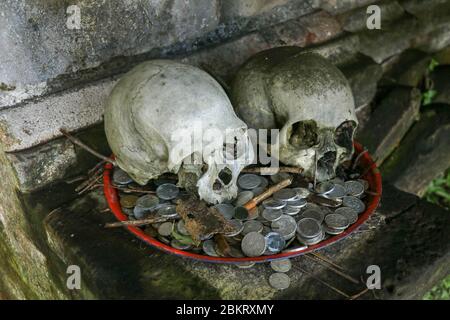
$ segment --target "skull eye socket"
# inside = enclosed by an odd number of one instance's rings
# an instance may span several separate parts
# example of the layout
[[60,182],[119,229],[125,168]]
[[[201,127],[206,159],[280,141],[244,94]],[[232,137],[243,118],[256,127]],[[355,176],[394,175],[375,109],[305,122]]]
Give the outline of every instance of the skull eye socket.
[[335,131],[334,139],[336,144],[347,149],[348,150],[352,150],[353,142],[353,133],[356,127],[356,122],[354,121],[345,121],[340,125],[339,125]]
[[289,138],[289,143],[294,146],[298,148],[310,148],[318,143],[317,125],[314,120],[307,120],[305,121],[300,121],[293,124],[291,128],[291,134]]

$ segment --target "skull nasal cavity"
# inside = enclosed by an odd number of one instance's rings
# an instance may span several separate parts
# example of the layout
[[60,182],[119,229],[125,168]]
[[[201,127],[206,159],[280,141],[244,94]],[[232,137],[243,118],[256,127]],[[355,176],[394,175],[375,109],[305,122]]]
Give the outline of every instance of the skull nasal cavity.
[[336,160],[336,152],[332,151],[327,151],[318,161],[318,166],[324,168],[333,168],[334,164]]
[[317,132],[317,125],[315,121],[311,120],[305,121],[300,121],[293,124],[291,130],[291,134],[289,138],[289,143],[294,146],[300,148],[309,148],[317,144],[318,137]]
[[230,169],[226,168],[225,168],[220,171],[218,176],[220,179],[224,184],[224,185],[228,185],[232,180],[232,173]]

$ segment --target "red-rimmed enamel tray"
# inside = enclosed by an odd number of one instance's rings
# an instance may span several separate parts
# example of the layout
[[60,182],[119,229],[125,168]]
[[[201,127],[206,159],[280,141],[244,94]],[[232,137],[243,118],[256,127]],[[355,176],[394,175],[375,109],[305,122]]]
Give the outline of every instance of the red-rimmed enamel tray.
[[[256,257],[235,258],[231,257],[214,257],[190,252],[176,249],[159,241],[156,239],[144,233],[144,231],[138,227],[132,226],[126,226],[125,228],[137,237],[151,246],[168,253],[182,257],[194,259],[206,262],[221,263],[232,263],[254,262],[258,263],[285,258],[290,258],[320,249],[330,245],[346,237],[359,228],[375,211],[379,204],[382,192],[382,182],[380,172],[368,152],[364,152],[359,159],[360,166],[363,167],[365,173],[363,178],[368,180],[370,193],[366,195],[366,210],[361,214],[356,222],[339,235],[333,236],[315,245],[301,248],[288,252],[271,255],[267,255]],[[117,189],[112,186],[112,178],[113,165],[110,163],[106,163],[103,177],[104,179],[104,193],[109,206],[112,212],[119,221],[125,221],[129,218],[122,212],[119,200]],[[358,142],[354,143],[356,156],[363,152],[363,148]]]

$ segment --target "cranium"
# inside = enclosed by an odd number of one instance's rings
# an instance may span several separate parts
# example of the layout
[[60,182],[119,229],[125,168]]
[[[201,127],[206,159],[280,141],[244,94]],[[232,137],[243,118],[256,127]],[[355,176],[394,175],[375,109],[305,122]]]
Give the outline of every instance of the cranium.
[[[237,193],[236,180],[243,167],[253,161],[253,149],[247,135],[247,125],[237,117],[227,96],[223,89],[209,74],[195,67],[165,60],[154,60],[140,64],[122,77],[111,93],[105,112],[105,131],[110,146],[115,155],[118,166],[128,173],[138,183],[143,185],[167,172],[178,173],[181,186],[192,190],[192,180],[197,188],[200,198],[210,203],[216,203],[235,197]],[[224,142],[232,141],[226,146],[237,146],[237,152],[230,156],[230,148],[224,148]],[[228,156],[224,162],[224,154]]]
[[253,129],[278,129],[279,159],[283,164],[304,167],[305,175],[311,178],[315,175],[318,182],[335,177],[335,171],[338,165],[353,155],[353,135],[358,123],[355,113],[354,101],[350,87],[344,75],[326,59],[316,54],[302,52],[296,47],[282,47],[268,50],[255,55],[239,70],[232,87],[232,101],[238,115]]

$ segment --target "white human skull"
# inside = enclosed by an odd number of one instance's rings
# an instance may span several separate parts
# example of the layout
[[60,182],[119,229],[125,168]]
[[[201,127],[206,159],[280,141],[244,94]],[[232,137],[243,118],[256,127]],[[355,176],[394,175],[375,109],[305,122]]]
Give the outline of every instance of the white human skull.
[[348,82],[342,73],[326,59],[317,54],[300,52],[300,47],[279,47],[262,52],[249,59],[237,74],[232,86],[232,101],[237,113],[252,129],[279,129],[279,160],[286,165],[300,166],[305,169],[304,174],[311,179],[315,175],[318,182],[335,177],[335,171],[338,165],[353,155],[353,136],[358,123],[356,117],[353,96]]
[[[166,60],[153,60],[138,65],[120,79],[112,91],[105,110],[105,129],[108,142],[116,158],[118,166],[128,173],[138,183],[142,185],[166,172],[179,173],[179,184],[183,187],[193,189],[185,175],[194,175],[200,198],[210,203],[216,203],[236,197],[237,191],[236,180],[245,165],[253,161],[253,148],[247,134],[247,125],[237,117],[226,94],[220,85],[207,73],[195,67]],[[235,153],[230,157],[230,144],[237,148]],[[204,163],[208,167],[204,173]],[[225,162],[224,155],[228,155]]]

